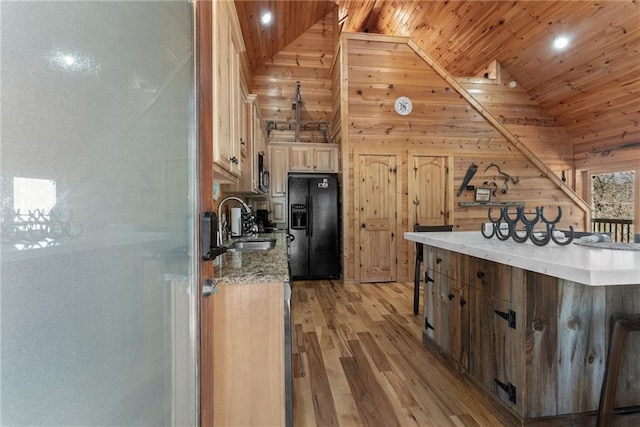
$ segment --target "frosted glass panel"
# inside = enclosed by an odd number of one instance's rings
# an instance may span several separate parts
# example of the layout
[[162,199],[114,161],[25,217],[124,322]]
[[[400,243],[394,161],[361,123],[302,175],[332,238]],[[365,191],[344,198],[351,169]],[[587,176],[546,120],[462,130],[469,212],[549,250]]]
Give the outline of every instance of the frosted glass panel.
[[195,309],[193,242],[195,191],[193,28],[193,6],[187,2],[148,1],[56,2],[1,2],[1,58],[0,195],[1,204],[0,287],[1,331],[0,425],[133,426],[196,424]]

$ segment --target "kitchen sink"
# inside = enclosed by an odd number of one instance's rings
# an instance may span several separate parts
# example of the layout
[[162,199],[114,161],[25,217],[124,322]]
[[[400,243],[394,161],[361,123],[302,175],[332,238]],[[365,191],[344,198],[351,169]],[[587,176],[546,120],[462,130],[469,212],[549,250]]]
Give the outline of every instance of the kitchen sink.
[[264,251],[269,250],[274,248],[276,244],[276,238],[272,238],[270,239],[255,239],[243,241],[238,241],[228,246],[227,251]]

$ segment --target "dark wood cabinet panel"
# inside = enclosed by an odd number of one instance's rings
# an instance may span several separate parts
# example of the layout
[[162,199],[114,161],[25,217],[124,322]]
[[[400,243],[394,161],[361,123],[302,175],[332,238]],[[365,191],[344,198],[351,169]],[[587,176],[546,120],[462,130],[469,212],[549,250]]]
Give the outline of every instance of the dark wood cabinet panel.
[[469,318],[469,296],[468,285],[459,283],[454,279],[431,269],[427,269],[427,276],[431,279],[427,283],[425,290],[424,333],[426,337],[434,342],[442,352],[450,357],[457,363],[466,368],[468,361],[469,330],[468,326]]
[[[640,284],[627,286],[589,286],[461,254],[453,254],[446,250],[428,247],[425,251],[427,274],[434,280],[426,287],[425,316],[434,329],[425,329],[424,337],[435,345],[446,358],[453,361],[477,383],[494,395],[524,420],[591,413],[597,410],[607,351],[609,317],[614,313],[640,313]],[[640,377],[640,340],[630,339],[624,354],[620,355],[623,361],[616,394],[616,407],[640,404],[640,383],[631,379]],[[454,267],[457,272],[444,274]]]

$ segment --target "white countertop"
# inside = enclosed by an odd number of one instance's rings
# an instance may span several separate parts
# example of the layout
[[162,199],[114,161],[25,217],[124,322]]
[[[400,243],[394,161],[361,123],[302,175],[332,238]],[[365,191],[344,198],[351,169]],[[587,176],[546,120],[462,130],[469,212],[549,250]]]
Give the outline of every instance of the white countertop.
[[602,249],[598,249],[572,244],[565,246],[558,246],[552,242],[545,246],[539,247],[530,242],[519,244],[512,240],[500,241],[495,238],[485,239],[480,232],[404,232],[405,239],[504,264],[591,286],[640,284],[640,251]]

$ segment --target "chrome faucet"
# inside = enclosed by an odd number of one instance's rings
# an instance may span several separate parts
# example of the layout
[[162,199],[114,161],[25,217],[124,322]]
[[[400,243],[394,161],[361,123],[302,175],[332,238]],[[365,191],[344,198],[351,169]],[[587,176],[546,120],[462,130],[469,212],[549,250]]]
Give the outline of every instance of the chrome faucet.
[[[222,207],[226,202],[230,200],[234,200],[240,203],[244,211],[252,216],[252,211],[248,204],[241,199],[235,196],[227,196],[222,199],[218,205],[218,209],[217,213],[218,219],[218,229],[217,244],[219,247],[223,245],[223,232],[222,221],[220,220],[221,216]],[[257,226],[252,226],[252,232],[255,227],[257,232]]]

